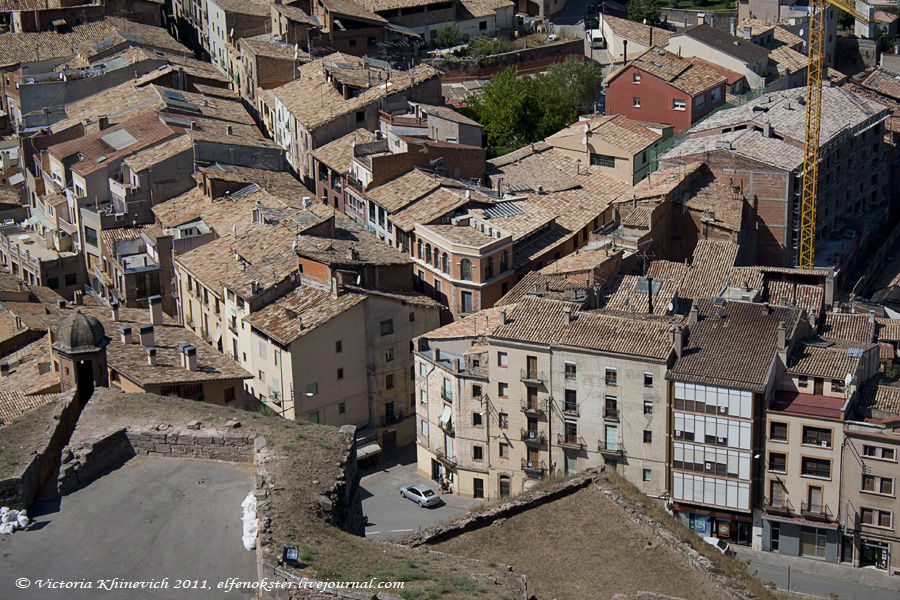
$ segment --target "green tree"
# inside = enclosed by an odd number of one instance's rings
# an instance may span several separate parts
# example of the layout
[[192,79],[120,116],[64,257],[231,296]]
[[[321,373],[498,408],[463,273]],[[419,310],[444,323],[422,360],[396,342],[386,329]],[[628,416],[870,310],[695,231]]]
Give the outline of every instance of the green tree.
[[446,48],[458,45],[460,39],[458,26],[453,24],[442,27],[438,32],[437,39],[438,46]]
[[627,15],[628,19],[637,22],[645,22],[649,25],[654,25],[659,22],[660,12],[657,0],[628,0],[627,7]]

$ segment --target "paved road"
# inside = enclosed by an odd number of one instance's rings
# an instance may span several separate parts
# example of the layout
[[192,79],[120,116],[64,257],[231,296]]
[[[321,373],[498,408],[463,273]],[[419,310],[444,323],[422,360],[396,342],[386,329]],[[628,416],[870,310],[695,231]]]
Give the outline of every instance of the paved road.
[[[0,538],[0,598],[22,600],[180,600],[232,598],[249,599],[253,594],[233,592],[226,595],[214,589],[217,583],[233,576],[243,581],[256,581],[255,553],[244,550],[241,541],[240,503],[253,485],[248,469],[220,462],[166,458],[136,458],[83,489],[62,498],[57,503],[43,504],[44,515],[35,508],[35,522],[31,529]],[[56,590],[38,589],[35,582],[40,579],[91,581],[118,577],[127,580],[159,580],[169,577],[170,589],[147,591],[102,591],[95,589]],[[174,590],[174,579],[207,580],[213,589],[207,592]],[[14,581],[22,576],[34,582],[27,590],[15,589]]]
[[364,472],[360,483],[363,501],[363,510],[369,521],[366,530],[366,537],[382,540],[400,537],[420,528],[426,527],[436,522],[446,520],[468,512],[473,507],[479,505],[480,501],[447,494],[442,495],[443,504],[429,508],[423,508],[400,496],[399,490],[403,485],[422,483],[438,491],[437,483],[417,474],[415,460],[415,447],[408,447],[400,451],[397,461],[382,465],[377,468]]
[[[734,547],[740,559],[749,561],[749,569],[757,574],[763,582],[772,582],[780,589],[826,598],[833,598],[833,593],[842,600],[897,600],[900,596],[900,577],[892,577],[874,569],[861,569],[803,558],[786,556],[753,550],[742,547]],[[790,567],[790,579],[788,582],[788,567]]]

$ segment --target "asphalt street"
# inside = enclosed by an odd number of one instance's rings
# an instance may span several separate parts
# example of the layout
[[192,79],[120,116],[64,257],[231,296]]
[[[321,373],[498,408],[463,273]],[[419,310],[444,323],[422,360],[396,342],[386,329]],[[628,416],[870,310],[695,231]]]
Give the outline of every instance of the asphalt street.
[[[182,600],[231,598],[250,599],[253,594],[232,591],[226,595],[215,585],[232,577],[245,581],[256,581],[256,553],[244,549],[241,540],[241,502],[254,485],[248,469],[222,462],[165,458],[136,458],[86,487],[54,502],[41,501],[42,515],[35,511],[32,528],[0,537],[0,598],[22,600]],[[170,578],[167,589],[102,591],[96,580],[115,578],[128,581],[149,581]],[[93,582],[92,589],[50,589],[39,587],[38,580]],[[211,590],[175,590],[177,580],[191,580],[191,586],[200,586],[205,579]],[[31,584],[23,590],[15,583],[22,577]]]

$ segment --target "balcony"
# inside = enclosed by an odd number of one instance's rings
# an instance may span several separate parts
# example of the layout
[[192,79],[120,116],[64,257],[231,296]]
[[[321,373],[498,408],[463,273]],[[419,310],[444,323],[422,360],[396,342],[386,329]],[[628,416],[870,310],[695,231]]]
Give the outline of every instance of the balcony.
[[580,415],[579,404],[571,402],[564,402],[562,408],[563,415],[567,417],[577,417]]
[[237,336],[238,332],[238,331],[236,323],[229,321],[228,324],[228,329]]
[[607,441],[605,442],[601,440],[598,444],[598,450],[603,456],[617,458],[624,455],[624,448],[620,442]]
[[439,422],[439,426],[441,430],[445,432],[446,434],[451,436],[455,435],[455,432],[452,420],[449,420],[445,422],[443,421]]
[[618,409],[614,408],[606,407],[604,410],[604,419],[611,421],[620,421],[620,413]]
[[558,434],[557,440],[557,445],[564,448],[572,450],[581,451],[585,449],[586,445],[583,437],[570,435]]
[[821,520],[825,520],[829,521],[833,520],[833,515],[826,504],[812,504],[805,502],[801,502],[801,515],[807,518]]
[[546,380],[545,374],[536,370],[528,369],[520,369],[520,378],[523,383],[534,385],[543,385]]
[[764,497],[763,500],[762,507],[764,511],[771,514],[788,515],[794,514],[795,510],[791,503],[787,498],[775,499]]
[[521,410],[529,416],[542,416],[546,411],[546,402],[539,400],[528,400],[526,399],[522,401]]
[[436,458],[441,462],[450,467],[456,467],[457,463],[455,456],[448,456],[443,449],[436,449],[432,452],[434,452]]
[[546,469],[545,461],[528,460],[522,457],[521,463],[521,467],[525,474],[542,476]]
[[521,437],[522,441],[529,445],[543,446],[546,442],[546,436],[544,432],[522,428],[521,431]]

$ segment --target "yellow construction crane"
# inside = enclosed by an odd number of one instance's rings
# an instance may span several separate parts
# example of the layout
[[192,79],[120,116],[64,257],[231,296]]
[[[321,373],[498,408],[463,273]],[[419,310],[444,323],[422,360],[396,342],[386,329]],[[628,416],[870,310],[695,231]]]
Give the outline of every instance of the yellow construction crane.
[[804,159],[802,174],[801,216],[798,267],[809,269],[814,267],[816,233],[816,208],[819,182],[818,173],[819,163],[822,85],[824,72],[824,56],[823,49],[825,33],[826,9],[831,4],[847,12],[862,22],[871,23],[871,19],[857,11],[854,5],[844,0],[809,0],[810,14],[808,44],[808,68],[806,98],[806,129]]

